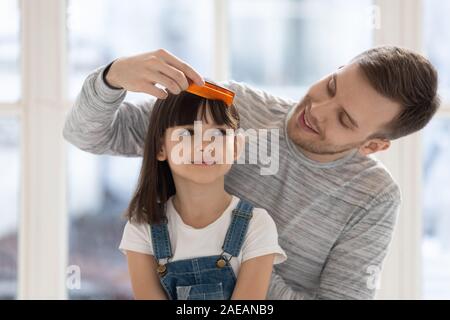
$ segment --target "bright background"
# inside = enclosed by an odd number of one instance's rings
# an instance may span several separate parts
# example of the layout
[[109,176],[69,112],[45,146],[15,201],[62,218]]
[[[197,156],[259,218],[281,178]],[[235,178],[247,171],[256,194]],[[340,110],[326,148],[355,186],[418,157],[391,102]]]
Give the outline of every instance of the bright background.
[[[122,56],[164,48],[187,61],[205,76],[217,80],[231,79],[244,82],[287,98],[300,99],[308,86],[364,50],[378,44],[395,44],[409,47],[426,55],[439,70],[444,105],[435,120],[424,132],[395,143],[392,150],[380,155],[402,188],[404,202],[394,240],[385,266],[378,297],[389,299],[450,299],[450,102],[450,43],[449,0],[195,0],[148,1],[90,0],[0,0],[0,299],[31,298],[110,299],[130,299],[131,294],[124,256],[117,250],[124,222],[122,215],[136,182],[141,159],[91,155],[66,144],[62,138],[64,115],[73,103],[85,77],[94,69]],[[81,289],[66,289],[66,268],[69,264],[81,267]],[[129,94],[128,99],[146,99],[143,95]]]

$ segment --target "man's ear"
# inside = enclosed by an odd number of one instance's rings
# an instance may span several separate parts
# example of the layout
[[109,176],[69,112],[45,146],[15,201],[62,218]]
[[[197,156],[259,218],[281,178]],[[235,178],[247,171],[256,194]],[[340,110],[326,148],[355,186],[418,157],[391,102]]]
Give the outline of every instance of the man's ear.
[[243,133],[238,130],[235,135],[234,152],[234,160],[240,159],[239,158],[244,149],[245,143],[245,137],[244,133]]
[[164,140],[162,139],[161,138],[160,146],[161,146],[159,151],[157,155],[157,160],[160,161],[165,161],[167,160],[167,156],[166,149],[164,144]]
[[366,142],[359,148],[359,152],[363,155],[368,156],[368,155],[387,150],[390,147],[391,143],[389,140],[385,139],[371,139]]

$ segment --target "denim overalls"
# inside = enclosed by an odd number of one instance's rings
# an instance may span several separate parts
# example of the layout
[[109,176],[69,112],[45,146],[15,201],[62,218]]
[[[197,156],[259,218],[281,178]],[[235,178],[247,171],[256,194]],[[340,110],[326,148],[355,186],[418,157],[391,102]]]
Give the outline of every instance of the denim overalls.
[[[238,257],[247,232],[249,222],[252,216],[253,206],[245,201],[241,200],[233,211],[232,220],[227,232],[222,248],[223,252],[219,255],[188,259],[172,262],[168,262],[172,257],[171,245],[168,230],[167,223],[151,225],[151,232],[154,254],[158,262],[158,266],[157,271],[160,277],[160,281],[169,298],[173,300],[229,300],[233,292],[236,281],[236,277],[232,268],[229,262],[232,257]],[[160,261],[166,259],[165,265]]]

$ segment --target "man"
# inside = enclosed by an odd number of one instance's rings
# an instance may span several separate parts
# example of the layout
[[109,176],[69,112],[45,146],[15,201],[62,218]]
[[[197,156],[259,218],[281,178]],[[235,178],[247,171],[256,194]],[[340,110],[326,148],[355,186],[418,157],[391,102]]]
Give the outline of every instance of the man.
[[[437,111],[439,104],[437,93],[437,72],[424,57],[405,49],[387,46],[372,49],[356,57],[347,65],[312,85],[300,103],[294,103],[251,88],[244,84],[229,82],[224,84],[236,93],[235,104],[239,111],[243,129],[279,128],[279,171],[273,175],[260,175],[260,165],[235,165],[226,179],[227,190],[268,210],[277,224],[280,244],[287,254],[289,260],[275,267],[268,298],[277,299],[372,299],[375,293],[373,270],[380,270],[391,240],[400,204],[400,190],[387,171],[372,155],[389,148],[390,142],[423,129]],[[187,77],[198,84],[203,83],[199,74],[186,64],[163,49],[154,52],[119,59],[105,68],[98,69],[88,77],[77,100],[66,121],[64,135],[67,140],[82,149],[93,153],[132,156],[141,156],[153,101],[135,105],[123,101],[127,90],[145,92],[162,99],[168,94],[155,84],[160,84],[175,94],[188,87]]]

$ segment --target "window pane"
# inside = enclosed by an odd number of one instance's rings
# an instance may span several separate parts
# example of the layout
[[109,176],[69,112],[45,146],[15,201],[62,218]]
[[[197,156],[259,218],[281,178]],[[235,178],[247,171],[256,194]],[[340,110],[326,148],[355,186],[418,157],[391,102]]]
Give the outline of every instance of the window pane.
[[[192,0],[158,1],[135,0],[128,2],[113,0],[69,0],[68,5],[69,69],[70,97],[74,98],[78,93],[86,76],[97,67],[108,63],[117,57],[165,48],[194,66],[197,70],[206,76],[211,75],[212,65],[213,1],[201,0],[192,5]],[[130,201],[140,167],[140,159],[125,159],[93,156],[72,148],[69,153],[68,173],[69,189],[70,229],[70,246],[69,261],[70,265],[78,265],[81,270],[81,290],[72,289],[69,293],[70,298],[131,298],[131,293],[125,257],[119,252],[118,248],[125,222],[121,215]],[[127,99],[143,99],[139,94],[128,94]]]
[[13,118],[2,118],[0,121],[0,204],[1,211],[0,228],[0,299],[13,299],[16,297],[17,287],[17,235],[18,230],[17,223],[19,211],[19,168],[20,164],[19,135],[19,122]]
[[438,69],[440,82],[440,89],[442,94],[447,102],[450,98],[450,35],[448,31],[450,28],[450,21],[448,18],[448,14],[450,11],[450,1],[446,0],[424,0],[424,47],[429,58],[436,67]]
[[[423,207],[424,211],[422,252],[423,272],[423,297],[427,299],[450,299],[450,234],[447,230],[450,230],[450,171],[448,165],[450,161],[450,118],[436,119],[425,131],[424,140],[424,153],[423,166],[424,184]],[[450,22],[448,18],[448,12],[450,12],[450,2],[445,0],[424,0],[424,46],[426,54],[438,70],[440,83],[440,92],[446,105],[450,97],[450,63],[447,59],[450,55],[450,36],[447,31],[450,27]]]
[[19,47],[19,19],[18,0],[1,0],[0,3],[0,87],[1,88],[0,102],[13,102],[18,100],[20,95],[20,74]]
[[372,29],[376,11],[369,0],[231,0],[231,35],[232,63],[231,74],[233,79],[257,85],[273,92],[296,99],[300,98],[299,89],[303,89],[349,61],[353,56],[370,47],[372,43]]
[[123,217],[123,213],[126,208],[134,190],[140,167],[141,159],[134,159],[92,155],[79,150],[70,146],[69,153],[69,201],[70,223],[70,247],[69,264],[80,267],[81,275],[81,289],[71,289],[68,296],[73,299],[123,299],[132,298],[125,256],[118,249],[126,221]]
[[119,0],[70,0],[68,9],[70,88],[70,97],[74,98],[80,89],[84,79],[92,70],[121,56],[150,51],[160,48],[165,48],[177,56],[185,60],[205,76],[211,76],[212,65],[212,40],[213,28],[212,9],[213,1],[205,0],[192,1],[186,0],[157,1],[137,0],[126,2]]
[[424,139],[423,178],[424,193],[423,202],[424,215],[423,220],[423,237],[422,250],[423,254],[422,258],[423,266],[423,298],[428,299],[450,299],[450,191],[450,172],[449,168],[450,160],[450,118],[446,119],[437,119],[425,130]]

